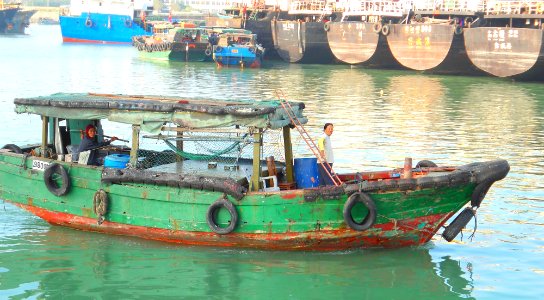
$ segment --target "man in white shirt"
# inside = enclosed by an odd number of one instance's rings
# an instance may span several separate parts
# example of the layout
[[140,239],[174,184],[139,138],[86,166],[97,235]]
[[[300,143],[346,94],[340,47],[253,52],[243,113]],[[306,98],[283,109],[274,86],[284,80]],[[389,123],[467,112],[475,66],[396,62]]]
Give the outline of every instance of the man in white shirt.
[[[322,164],[318,163],[319,176],[320,186],[329,185],[335,185],[329,175],[330,173],[332,176],[332,166],[334,162],[334,158],[330,136],[332,135],[333,131],[333,123],[326,123],[324,126],[324,134],[318,140],[318,147],[321,157],[326,161]],[[327,170],[326,172],[325,167]]]

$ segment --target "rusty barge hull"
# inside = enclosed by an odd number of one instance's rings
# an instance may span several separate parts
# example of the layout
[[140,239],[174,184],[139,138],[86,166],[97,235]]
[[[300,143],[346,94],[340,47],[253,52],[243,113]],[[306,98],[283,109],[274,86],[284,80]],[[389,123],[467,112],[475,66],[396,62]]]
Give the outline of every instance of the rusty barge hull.
[[465,43],[463,38],[464,30],[456,29],[454,25],[438,24],[388,24],[389,28],[387,37],[387,41],[394,57],[400,64],[409,69],[437,74],[462,75],[483,75],[486,74],[474,66],[468,57],[465,48]]
[[484,27],[478,28],[465,29],[465,43],[468,57],[475,66],[493,76],[510,78],[522,80],[544,80],[544,55],[543,36],[544,32],[540,29],[528,28]]
[[398,69],[403,66],[393,57],[385,36],[378,31],[374,23],[365,22],[349,21],[347,22],[329,22],[328,27],[327,36],[329,45],[332,52],[336,59],[345,63],[349,64],[375,68]]
[[287,62],[294,63],[320,63],[324,64],[333,62],[334,58],[328,43],[326,33],[322,22],[277,21],[272,21],[272,35],[274,42],[274,46],[280,58]]

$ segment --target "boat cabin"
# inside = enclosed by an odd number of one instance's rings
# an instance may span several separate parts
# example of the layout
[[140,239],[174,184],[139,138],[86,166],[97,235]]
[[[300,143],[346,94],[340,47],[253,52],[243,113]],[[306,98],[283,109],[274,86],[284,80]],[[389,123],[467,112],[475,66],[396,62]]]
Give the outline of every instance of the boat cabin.
[[[281,188],[294,188],[293,159],[290,131],[291,120],[278,101],[229,101],[157,96],[132,96],[90,93],[86,94],[55,94],[50,96],[15,100],[16,112],[39,114],[42,118],[42,143],[29,148],[37,156],[62,161],[86,168],[135,170],[146,176],[172,176],[167,174],[182,174],[199,177],[203,180],[231,179],[251,191],[277,191]],[[115,123],[116,132],[106,132],[111,136],[126,137],[125,144],[120,146],[115,143],[96,150],[105,166],[91,166],[71,159],[83,137],[82,133],[90,123],[97,128],[97,141],[102,143],[106,139],[104,122]],[[302,115],[303,103],[292,103],[292,111],[299,121],[306,123],[306,118]],[[126,160],[120,162],[119,157]]]

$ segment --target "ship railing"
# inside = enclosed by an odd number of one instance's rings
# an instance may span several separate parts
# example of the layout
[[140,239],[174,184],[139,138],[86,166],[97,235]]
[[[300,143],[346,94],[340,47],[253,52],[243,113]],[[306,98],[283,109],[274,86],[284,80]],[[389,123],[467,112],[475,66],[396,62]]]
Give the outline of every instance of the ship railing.
[[481,0],[412,0],[413,11],[434,11],[455,13],[458,12],[471,12],[469,13],[483,12],[485,9],[485,1]]
[[400,17],[408,13],[410,9],[410,5],[406,5],[407,1],[350,1],[349,5],[345,9],[342,19],[352,16],[385,16]]
[[490,15],[499,15],[503,14],[514,15],[520,14],[539,15],[544,15],[544,1],[487,1],[486,6],[485,14]]
[[329,15],[333,13],[334,6],[327,3],[327,1],[319,0],[309,0],[305,1],[296,1],[292,2],[289,8],[288,14],[303,14],[314,15],[318,14]]

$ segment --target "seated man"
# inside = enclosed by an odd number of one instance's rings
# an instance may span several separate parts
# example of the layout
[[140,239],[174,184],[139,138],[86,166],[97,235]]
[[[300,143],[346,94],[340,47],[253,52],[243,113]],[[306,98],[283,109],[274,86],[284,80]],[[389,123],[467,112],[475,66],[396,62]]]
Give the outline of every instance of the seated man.
[[86,151],[90,151],[88,156],[87,165],[96,165],[96,166],[100,165],[98,159],[98,154],[97,152],[98,148],[108,145],[112,142],[118,139],[116,136],[112,137],[111,140],[103,142],[97,142],[95,138],[96,134],[96,128],[91,124],[86,127],[85,131],[84,136],[77,150],[73,156],[73,161],[78,161],[80,153]]

